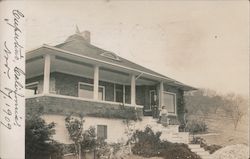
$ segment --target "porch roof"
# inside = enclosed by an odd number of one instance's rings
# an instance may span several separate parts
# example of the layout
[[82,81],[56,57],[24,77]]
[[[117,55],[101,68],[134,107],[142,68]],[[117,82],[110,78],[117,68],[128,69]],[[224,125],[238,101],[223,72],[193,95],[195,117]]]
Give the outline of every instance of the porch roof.
[[[139,65],[121,57],[109,51],[104,50],[93,45],[88,42],[79,34],[75,34],[71,36],[63,43],[59,44],[55,46],[44,45],[36,49],[30,51],[26,53],[26,61],[34,59],[46,53],[60,55],[67,55],[79,57],[86,59],[93,62],[94,64],[103,63],[106,65],[111,65],[119,68],[123,70],[130,70],[130,71],[139,73],[147,76],[147,78],[152,77],[155,81],[155,78],[160,81],[164,81],[170,85],[176,86],[183,90],[187,91],[191,90],[195,90],[195,88],[191,87],[161,74]],[[111,58],[104,55],[106,54],[109,56],[113,56],[116,58]]]

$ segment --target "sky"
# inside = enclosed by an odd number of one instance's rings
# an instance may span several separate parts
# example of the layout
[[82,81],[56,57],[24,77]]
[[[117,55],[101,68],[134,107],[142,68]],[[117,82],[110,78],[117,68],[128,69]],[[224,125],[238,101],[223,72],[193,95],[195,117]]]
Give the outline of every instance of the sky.
[[111,0],[89,1],[40,1],[28,1],[25,11],[26,17],[26,49],[30,50],[44,44],[55,45],[63,42],[70,35],[75,34],[75,27],[77,24],[81,31],[87,30],[91,32],[91,43],[106,50],[114,52],[120,56],[130,60],[179,81],[197,88],[207,88],[212,89],[224,94],[232,92],[244,95],[248,95],[249,87],[249,6],[248,1],[167,1],[159,0],[153,1],[139,0],[135,1],[123,0],[115,1]]

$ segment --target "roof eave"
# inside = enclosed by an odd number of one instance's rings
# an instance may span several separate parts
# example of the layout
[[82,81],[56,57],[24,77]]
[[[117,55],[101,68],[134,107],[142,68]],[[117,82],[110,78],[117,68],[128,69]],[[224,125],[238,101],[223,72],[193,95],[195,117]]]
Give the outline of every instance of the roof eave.
[[[43,45],[36,48],[28,51],[27,53],[26,51],[26,60],[30,58],[31,55],[39,49],[44,49],[42,48],[50,49],[61,52],[75,56],[83,58],[86,58],[97,62],[101,62],[104,63],[118,67],[132,71],[138,72],[139,74],[143,74],[151,76],[156,78],[160,81],[162,81],[168,83],[172,83],[181,89],[185,91],[197,90],[198,89],[184,84],[173,79],[165,76],[163,75],[161,76],[150,73],[136,69],[112,63],[105,61],[101,61],[103,60],[93,58],[86,56],[77,54],[70,51],[68,51],[45,44],[43,44]],[[46,53],[40,53],[38,56],[44,55]]]

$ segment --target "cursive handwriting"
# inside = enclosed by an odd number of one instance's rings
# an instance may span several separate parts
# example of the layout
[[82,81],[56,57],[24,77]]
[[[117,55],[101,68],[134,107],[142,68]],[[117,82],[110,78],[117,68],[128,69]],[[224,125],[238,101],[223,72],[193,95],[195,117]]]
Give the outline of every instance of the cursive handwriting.
[[25,87],[24,86],[20,81],[20,77],[23,76],[25,76],[25,74],[23,70],[17,67],[15,67],[14,70],[15,76],[14,74],[15,78],[15,85],[14,83],[15,87],[14,94],[15,110],[15,120],[14,125],[20,126],[19,118],[20,119],[22,119],[22,117],[19,117],[18,108],[19,103],[18,102],[18,96],[20,97],[24,97],[24,95],[18,92]]
[[3,101],[1,104],[0,120],[0,124],[9,130],[11,130],[14,126],[21,127],[21,121],[23,115],[20,112],[20,100],[24,100],[25,78],[25,73],[23,69],[19,67],[20,63],[24,63],[24,56],[22,52],[24,48],[20,42],[22,34],[21,25],[20,23],[24,16],[19,10],[12,10],[12,15],[13,17],[9,19],[5,19],[6,23],[10,28],[13,31],[12,38],[8,38],[8,40],[4,40],[3,46],[4,44],[3,53],[1,56],[4,60],[3,66],[3,76],[1,77],[6,83],[0,87],[0,96]]
[[3,72],[7,75],[7,76],[10,80],[10,72],[9,61],[8,63],[9,59],[9,56],[11,53],[7,46],[7,42],[5,40],[4,44],[4,48],[5,56],[4,54],[5,64],[4,65],[6,69],[7,70]]
[[5,20],[9,26],[11,26],[14,30],[14,38],[13,36],[14,42],[14,46],[15,50],[14,48],[15,58],[16,60],[20,60],[18,59],[25,57],[22,55],[22,51],[23,47],[19,42],[19,39],[20,35],[22,32],[20,28],[19,27],[19,22],[21,18],[24,18],[24,15],[18,10],[13,10],[12,13],[14,17],[13,23],[12,25],[9,21],[9,19],[5,19]]

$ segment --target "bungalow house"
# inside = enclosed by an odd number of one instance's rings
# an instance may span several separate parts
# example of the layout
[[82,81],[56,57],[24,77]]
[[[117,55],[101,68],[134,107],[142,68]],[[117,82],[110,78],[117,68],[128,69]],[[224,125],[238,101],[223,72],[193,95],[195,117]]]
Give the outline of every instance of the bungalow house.
[[[194,88],[139,65],[121,57],[114,53],[97,47],[91,44],[90,39],[90,32],[87,31],[81,32],[77,29],[76,33],[70,36],[62,43],[56,46],[44,45],[26,53],[26,112],[28,112],[42,107],[45,114],[44,119],[49,122],[54,121],[56,124],[56,134],[54,138],[59,141],[65,143],[70,142],[67,133],[64,121],[66,116],[72,113],[84,114],[84,126],[86,129],[91,126],[96,127],[97,136],[105,138],[109,142],[114,142],[126,140],[126,126],[123,121],[127,119],[133,120],[135,124],[135,128],[142,128],[149,125],[160,131],[166,130],[167,131],[178,133],[178,127],[182,120],[184,112],[184,106],[183,97],[184,91],[194,90]],[[166,105],[169,115],[170,122],[169,126],[165,127],[157,123],[157,119],[153,119],[152,114],[157,115],[156,108],[159,110]],[[166,138],[170,138],[171,133],[165,134]]]

